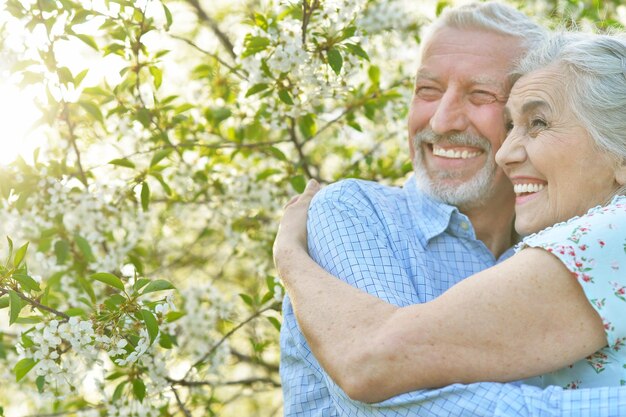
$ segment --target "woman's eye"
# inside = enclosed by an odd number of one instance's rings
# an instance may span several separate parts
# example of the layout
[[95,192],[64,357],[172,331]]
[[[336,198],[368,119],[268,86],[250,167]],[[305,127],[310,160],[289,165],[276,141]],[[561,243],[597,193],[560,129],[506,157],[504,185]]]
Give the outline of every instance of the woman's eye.
[[530,127],[534,129],[547,127],[547,122],[544,120],[540,118],[532,118],[530,122]]

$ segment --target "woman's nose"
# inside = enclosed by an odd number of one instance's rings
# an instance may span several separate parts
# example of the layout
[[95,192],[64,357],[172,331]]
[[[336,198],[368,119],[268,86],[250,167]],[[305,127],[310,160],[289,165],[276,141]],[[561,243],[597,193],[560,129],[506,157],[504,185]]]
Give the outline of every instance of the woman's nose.
[[526,152],[524,146],[516,135],[515,130],[511,130],[508,134],[500,148],[497,152],[495,156],[496,163],[503,169],[514,164],[516,164],[524,162],[526,158]]

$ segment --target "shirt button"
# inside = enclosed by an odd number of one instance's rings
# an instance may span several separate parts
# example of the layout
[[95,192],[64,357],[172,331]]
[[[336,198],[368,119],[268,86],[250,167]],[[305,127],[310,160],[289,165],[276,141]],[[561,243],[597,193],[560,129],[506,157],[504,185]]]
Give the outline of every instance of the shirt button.
[[461,222],[460,225],[463,230],[467,231],[469,228],[469,224],[466,222]]

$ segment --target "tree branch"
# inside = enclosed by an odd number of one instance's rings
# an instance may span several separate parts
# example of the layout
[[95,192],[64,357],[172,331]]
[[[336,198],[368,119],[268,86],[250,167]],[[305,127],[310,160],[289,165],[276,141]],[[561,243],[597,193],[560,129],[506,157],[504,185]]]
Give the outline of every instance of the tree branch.
[[209,16],[205,12],[200,5],[198,0],[186,0],[192,6],[193,6],[200,20],[206,22],[222,44],[226,50],[231,56],[234,59],[236,59],[236,55],[234,51],[234,47],[232,43],[228,37],[219,27],[215,21]]
[[275,309],[279,306],[279,303],[273,303],[273,304],[258,311],[253,314],[240,323],[223,336],[204,356],[193,364],[186,373],[182,379],[177,381],[175,380],[172,382],[177,383],[186,380],[186,379],[194,368],[200,365],[208,359],[216,350],[220,346],[233,334],[248,323],[258,317],[265,312],[270,310]]
[[[42,304],[35,300],[28,297],[20,291],[13,290],[18,296],[32,306],[40,310],[46,311],[61,317],[66,321],[71,317],[64,313]],[[0,289],[0,296],[8,294],[8,289]]]
[[236,75],[243,80],[247,79],[246,75],[239,72],[239,70],[233,66],[229,64],[219,57],[217,54],[207,51],[200,47],[192,41],[183,37],[175,35],[169,35],[173,38],[181,41],[186,43],[195,49],[204,54],[214,59],[222,65],[229,69],[232,73]]
[[173,391],[177,403],[180,409],[185,415],[187,417],[192,417],[191,413],[186,408],[182,402],[176,389],[172,386],[171,385],[172,393]]
[[303,145],[298,141],[296,132],[295,128],[296,124],[294,117],[289,117],[290,124],[289,129],[290,140],[293,144],[297,152],[300,159],[300,163],[304,172],[308,178],[314,178],[319,181],[320,179],[317,177],[313,176],[312,172],[309,165],[305,154],[303,150]]

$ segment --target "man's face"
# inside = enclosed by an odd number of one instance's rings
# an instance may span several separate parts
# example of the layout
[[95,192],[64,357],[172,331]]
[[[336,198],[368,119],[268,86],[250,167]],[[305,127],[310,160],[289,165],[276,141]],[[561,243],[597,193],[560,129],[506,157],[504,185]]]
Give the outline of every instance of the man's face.
[[513,197],[511,184],[494,162],[494,156],[506,136],[503,111],[510,87],[507,76],[514,60],[522,53],[518,39],[483,31],[463,30],[445,27],[434,34],[422,55],[422,61],[417,75],[414,96],[411,104],[408,125],[409,141],[419,187],[434,197],[462,208],[471,208],[483,205],[494,195]]

